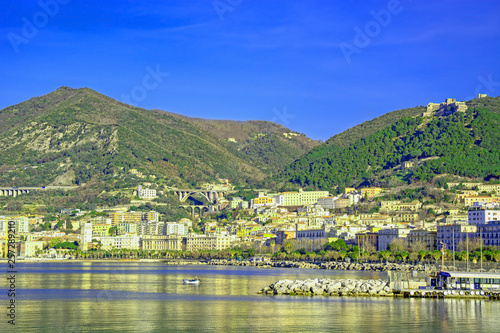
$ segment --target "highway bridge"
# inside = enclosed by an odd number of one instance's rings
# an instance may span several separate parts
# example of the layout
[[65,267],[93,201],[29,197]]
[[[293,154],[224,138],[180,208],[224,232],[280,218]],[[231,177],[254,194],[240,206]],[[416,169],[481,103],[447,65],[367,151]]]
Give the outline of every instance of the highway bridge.
[[0,187],[0,196],[11,196],[16,197],[16,196],[24,194],[29,193],[32,191],[46,190],[50,190],[61,189],[66,190],[75,189],[79,187],[77,186],[47,186],[43,187]]

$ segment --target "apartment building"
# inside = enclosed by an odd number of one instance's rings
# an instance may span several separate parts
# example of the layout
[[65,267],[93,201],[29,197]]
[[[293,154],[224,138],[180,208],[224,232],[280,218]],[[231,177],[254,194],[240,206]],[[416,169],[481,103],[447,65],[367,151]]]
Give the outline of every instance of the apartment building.
[[483,225],[490,222],[495,221],[500,221],[500,210],[486,209],[480,206],[473,206],[468,212],[468,223],[475,225]]
[[425,248],[426,251],[432,251],[438,249],[437,242],[437,231],[433,231],[418,229],[414,229],[407,235],[406,239],[410,248],[415,244],[418,243],[422,244]]
[[412,229],[396,228],[392,228],[388,229],[383,229],[379,230],[378,241],[378,246],[377,250],[380,251],[387,250],[391,242],[395,239],[402,238],[406,238],[410,232],[411,230]]
[[477,225],[470,225],[463,223],[454,223],[456,224],[449,225],[437,226],[437,244],[441,244],[442,241],[445,244],[447,249],[454,251],[458,251],[458,247],[459,243],[467,240],[475,238],[477,230]]
[[231,247],[232,242],[234,242],[236,238],[233,236],[215,235],[211,236],[203,235],[189,235],[184,237],[183,238],[183,246],[186,251],[209,250],[221,250],[226,249]]

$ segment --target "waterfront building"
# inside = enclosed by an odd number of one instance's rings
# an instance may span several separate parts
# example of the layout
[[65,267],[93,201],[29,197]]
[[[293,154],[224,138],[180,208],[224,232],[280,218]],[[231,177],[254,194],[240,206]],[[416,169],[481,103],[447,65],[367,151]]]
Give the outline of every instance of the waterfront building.
[[477,225],[469,225],[465,223],[461,223],[455,222],[454,224],[448,225],[437,226],[437,244],[441,244],[442,241],[446,246],[446,248],[452,251],[459,251],[458,246],[460,242],[464,242],[468,239],[474,239],[477,231]]
[[100,239],[101,245],[101,249],[105,250],[120,249],[135,250],[140,249],[140,236],[117,236],[115,237],[101,237]]
[[307,228],[302,229],[297,223],[296,229],[295,236],[297,240],[322,240],[326,239],[326,235],[324,227],[320,229],[305,229]]
[[152,236],[148,235],[141,238],[140,242],[140,246],[142,250],[151,251],[151,250],[160,251],[164,251],[169,250],[178,251],[182,250],[182,238],[176,235],[160,236]]
[[500,221],[493,221],[495,222],[490,222],[481,225],[477,225],[477,231],[475,237],[480,238],[485,246],[500,246]]
[[410,249],[414,244],[419,243],[424,246],[426,251],[432,251],[438,249],[437,240],[437,231],[433,231],[420,229],[412,229],[406,238]]
[[188,235],[183,238],[183,246],[186,251],[209,250],[221,250],[226,249],[231,247],[231,245],[236,239],[233,235],[229,236],[221,235],[213,235],[209,236],[205,235]]
[[90,223],[86,223],[81,226],[81,228],[80,241],[79,246],[81,250],[86,251],[87,251],[89,245],[92,241],[92,224]]
[[394,239],[405,238],[407,237],[410,231],[410,229],[400,228],[390,228],[388,229],[383,229],[379,230],[378,241],[378,246],[377,250],[380,251],[387,250],[389,245]]

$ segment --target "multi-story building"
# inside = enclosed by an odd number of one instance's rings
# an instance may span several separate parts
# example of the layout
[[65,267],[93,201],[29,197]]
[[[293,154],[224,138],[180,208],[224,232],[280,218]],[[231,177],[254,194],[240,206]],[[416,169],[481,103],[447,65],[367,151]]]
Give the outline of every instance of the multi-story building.
[[409,246],[411,249],[414,244],[418,243],[422,244],[426,251],[432,251],[437,249],[437,232],[433,231],[418,229],[412,229],[406,238]]
[[182,238],[176,235],[160,236],[148,236],[141,237],[140,245],[142,250],[150,251],[152,250],[159,251],[172,250],[177,251],[182,250]]
[[35,257],[38,250],[42,250],[44,246],[44,242],[42,241],[22,241],[16,243],[16,251],[17,257]]
[[351,201],[347,198],[339,198],[335,200],[334,204],[334,208],[336,209],[340,209],[348,207],[352,206],[351,205]]
[[477,225],[469,225],[465,223],[457,223],[449,225],[437,226],[437,244],[439,248],[441,243],[441,242],[445,244],[447,249],[449,249],[452,251],[457,251],[460,242],[464,242],[468,239],[474,239],[477,231]]
[[158,212],[154,211],[150,211],[148,212],[142,213],[142,220],[145,221],[151,221],[158,222],[160,214]]
[[138,229],[139,231],[138,224],[134,223],[119,223],[117,226],[117,233],[118,235],[133,234],[139,234]]
[[301,229],[297,224],[295,233],[295,237],[298,241],[309,240],[324,240],[326,237],[325,229],[324,227],[320,229]]
[[362,197],[365,198],[370,199],[378,196],[382,194],[384,190],[383,188],[375,187],[366,187],[368,188],[363,188],[360,190],[361,194]]
[[378,241],[378,246],[377,250],[380,251],[387,250],[389,246],[394,239],[405,238],[407,237],[410,231],[410,229],[398,228],[392,228],[390,229],[383,229],[379,230]]
[[500,184],[480,184],[482,185],[478,185],[478,190],[481,191],[489,192],[493,192],[495,193],[500,191]]
[[115,237],[103,237],[100,239],[101,245],[102,250],[123,249],[133,250],[140,249],[140,236],[117,236]]
[[179,235],[185,235],[187,234],[187,230],[186,225],[182,223],[168,222],[166,223],[165,224],[165,234],[168,235],[172,234]]
[[88,250],[88,246],[92,241],[92,224],[90,223],[86,223],[81,226],[80,242],[79,245],[81,250],[85,251]]
[[500,246],[500,221],[496,221],[494,222],[489,222],[486,224],[481,225],[477,225],[477,231],[475,236],[483,241],[484,246]]
[[280,230],[276,232],[276,244],[282,244],[287,240],[295,239],[295,230]]
[[485,224],[492,221],[499,221],[500,219],[500,210],[496,210],[486,209],[480,206],[473,206],[468,212],[468,223],[471,224],[480,225]]
[[413,211],[411,212],[417,211],[422,207],[422,203],[421,203],[417,201],[412,201],[414,202],[407,203],[403,203],[399,202],[399,203],[393,205],[393,210],[396,211]]
[[282,206],[295,206],[310,205],[315,204],[319,198],[330,196],[328,191],[304,191],[300,188],[298,192],[282,192],[275,196],[275,201],[277,205]]
[[130,212],[116,211],[111,213],[110,214],[111,220],[111,224],[114,226],[120,223],[139,223],[142,221],[150,221],[159,222],[159,213],[155,211],[145,212]]
[[400,222],[409,222],[409,223],[418,221],[418,213],[401,213],[397,215],[397,221]]
[[329,196],[327,197],[322,197],[318,198],[317,203],[317,204],[321,206],[325,209],[334,209],[335,207],[335,202],[337,199],[337,197],[333,196]]
[[108,217],[102,216],[99,216],[91,218],[87,221],[89,222],[93,225],[102,224],[112,224],[112,219]]
[[6,227],[7,223],[8,225],[8,221],[13,221],[15,222],[14,227],[14,231],[16,235],[17,235],[30,232],[29,218],[26,216],[17,216],[13,217],[1,217],[0,219]]
[[231,243],[235,241],[235,237],[231,236],[217,235],[210,236],[204,235],[188,235],[183,238],[183,246],[186,251],[209,250],[222,250],[231,247]]
[[109,230],[113,227],[109,224],[97,224],[92,226],[92,237],[95,238],[100,237],[104,237],[109,236]]
[[376,232],[362,232],[360,233],[356,233],[355,236],[355,240],[356,244],[363,247],[367,244],[369,244],[373,245],[375,249],[378,247],[378,233]]
[[120,223],[140,223],[142,220],[142,212],[130,212],[117,211],[109,213],[111,219],[111,223],[114,227]]
[[273,197],[263,196],[259,196],[250,200],[250,206],[252,209],[262,207],[274,206],[275,204],[275,200]]
[[497,197],[483,196],[467,196],[469,197],[465,197],[464,201],[466,206],[472,206],[477,203],[483,204],[488,204],[499,203],[499,198]]
[[139,185],[137,191],[137,195],[139,198],[148,199],[156,198],[157,196],[157,191],[154,189],[144,188],[143,189],[141,185]]

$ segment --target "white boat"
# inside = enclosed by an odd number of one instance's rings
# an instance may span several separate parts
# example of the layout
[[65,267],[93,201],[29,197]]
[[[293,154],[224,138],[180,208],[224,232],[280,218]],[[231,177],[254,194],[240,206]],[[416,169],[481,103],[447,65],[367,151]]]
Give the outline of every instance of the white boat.
[[193,279],[183,279],[183,283],[186,284],[198,284],[202,281],[200,280],[196,277]]

